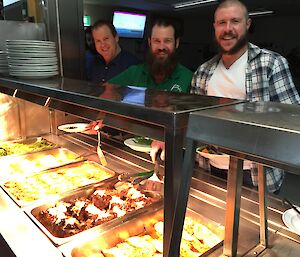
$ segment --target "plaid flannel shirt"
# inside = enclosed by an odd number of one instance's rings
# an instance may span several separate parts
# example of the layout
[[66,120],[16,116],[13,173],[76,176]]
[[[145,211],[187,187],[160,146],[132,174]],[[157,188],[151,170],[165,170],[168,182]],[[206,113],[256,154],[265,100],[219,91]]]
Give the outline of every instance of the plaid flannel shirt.
[[[259,101],[271,101],[292,104],[300,104],[300,99],[298,93],[293,82],[291,74],[289,70],[288,63],[286,59],[277,53],[269,50],[259,48],[259,47],[250,43],[248,45],[248,58],[246,70],[246,79],[245,83],[246,93],[246,99],[252,102]],[[207,94],[208,83],[214,72],[221,57],[222,56],[218,55],[200,66],[194,74],[191,86],[191,93],[203,95]],[[276,168],[265,167],[266,175],[266,183],[269,191],[272,192],[279,190],[284,179],[284,171],[280,169]],[[254,164],[254,167],[251,171],[252,181],[255,186],[257,186],[258,178],[257,169]]]

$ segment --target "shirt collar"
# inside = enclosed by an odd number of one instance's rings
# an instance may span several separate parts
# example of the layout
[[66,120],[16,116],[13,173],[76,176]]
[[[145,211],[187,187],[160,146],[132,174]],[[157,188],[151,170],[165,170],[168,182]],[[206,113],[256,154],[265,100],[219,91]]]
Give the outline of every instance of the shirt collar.
[[102,63],[102,64],[108,66],[115,65],[118,59],[120,58],[122,50],[119,52],[119,54],[109,63],[107,65],[103,57],[99,54],[96,55],[97,62],[98,61]]
[[250,61],[255,58],[255,57],[261,53],[261,49],[257,46],[251,43],[248,43],[248,57],[249,61]]

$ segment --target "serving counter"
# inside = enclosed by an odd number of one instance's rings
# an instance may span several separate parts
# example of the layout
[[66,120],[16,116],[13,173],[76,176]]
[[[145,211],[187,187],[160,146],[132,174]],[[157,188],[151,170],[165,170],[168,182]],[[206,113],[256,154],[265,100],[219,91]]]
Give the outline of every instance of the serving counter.
[[[85,153],[91,153],[90,158],[94,161],[98,161],[95,149],[97,142],[95,138],[79,133],[62,133],[57,130],[57,126],[72,121],[83,120],[87,122],[104,118],[104,124],[108,127],[115,128],[125,132],[166,141],[166,150],[164,192],[164,240],[163,244],[164,256],[177,256],[171,252],[178,248],[178,242],[172,241],[172,231],[178,231],[177,220],[181,212],[173,210],[179,207],[178,200],[184,196],[183,203],[188,200],[188,208],[207,217],[220,224],[225,224],[226,196],[226,181],[213,176],[200,168],[194,166],[194,149],[186,148],[191,160],[185,162],[194,172],[191,182],[191,187],[183,187],[190,189],[183,194],[177,194],[181,184],[181,191],[186,178],[189,182],[190,177],[182,176],[183,153],[182,148],[190,113],[201,113],[205,110],[217,113],[219,109],[237,106],[243,102],[230,99],[157,91],[133,87],[121,87],[114,85],[102,86],[82,81],[63,78],[47,80],[21,80],[10,78],[0,78],[0,91],[14,99],[20,99],[18,111],[21,116],[8,122],[19,123],[21,139],[33,135],[42,136],[59,145],[80,154]],[[25,213],[25,211],[16,206],[15,202],[1,188],[0,197],[3,208],[0,213],[8,217],[12,212],[17,214],[13,229],[4,222],[0,223],[0,232],[17,257],[30,256],[45,256],[43,252],[47,251],[47,256],[70,256],[71,248],[74,244],[64,244],[59,247],[53,244]],[[135,152],[127,147],[115,137],[102,139],[102,148],[108,163],[108,167],[118,173],[127,172],[147,171],[154,168],[148,154]],[[240,247],[239,254],[244,254],[257,243],[256,235],[259,231],[259,211],[258,194],[256,190],[242,188],[243,198],[240,211],[241,218],[240,227],[241,235],[239,239]],[[285,208],[278,199],[272,196],[268,198],[273,208],[269,211],[269,217],[272,221],[269,226],[270,230],[298,242],[295,234],[285,228],[282,223],[281,216]],[[219,122],[213,131],[205,119],[201,124],[196,123],[195,131],[206,131],[208,135],[214,132],[223,130],[223,122]],[[28,249],[26,245],[31,245],[33,238],[35,243],[42,246]],[[210,256],[220,256],[221,247],[215,251],[210,253]],[[227,242],[235,244],[234,237]],[[233,219],[236,215],[226,213]],[[230,134],[230,126],[226,131]],[[202,142],[210,142],[201,138]],[[23,225],[27,228],[20,230]],[[18,237],[13,236],[17,231]]]
[[[187,132],[187,140],[183,171],[185,175],[181,181],[180,187],[175,209],[175,216],[173,224],[179,227],[178,231],[173,230],[171,238],[171,243],[175,245],[179,243],[181,230],[193,168],[191,164],[198,141],[214,145],[220,147],[221,151],[230,155],[230,160],[228,173],[225,230],[225,234],[223,254],[226,256],[237,256],[237,252],[239,233],[239,226],[241,203],[241,194],[243,174],[243,164],[244,160],[250,160],[258,164],[258,182],[260,238],[260,243],[249,252],[247,256],[257,256],[269,246],[268,233],[267,201],[266,196],[266,174],[263,166],[276,167],[283,169],[287,172],[300,175],[300,163],[298,154],[300,149],[299,141],[300,129],[300,110],[299,106],[269,102],[256,102],[254,103],[242,103],[231,106],[222,107],[214,109],[195,112],[190,114]],[[296,241],[299,242],[296,235]],[[173,254],[176,255],[176,249]]]
[[[111,85],[101,86],[87,82],[63,78],[37,81],[39,80],[26,81],[10,78],[0,78],[0,92],[18,98],[43,106],[49,110],[50,124],[49,133],[54,135],[58,134],[57,128],[58,124],[58,119],[56,116],[56,111],[64,112],[89,121],[105,117],[103,122],[106,126],[119,129],[123,131],[160,140],[166,141],[166,149],[164,195],[164,200],[166,204],[164,206],[164,229],[164,252],[166,257],[170,248],[170,235],[173,211],[179,183],[182,161],[182,150],[183,140],[188,118],[188,114],[193,111],[233,104],[240,102],[230,99],[181,94],[151,90],[134,87],[120,87]],[[29,116],[27,121],[23,120],[30,127]],[[21,134],[26,136],[25,132]]]

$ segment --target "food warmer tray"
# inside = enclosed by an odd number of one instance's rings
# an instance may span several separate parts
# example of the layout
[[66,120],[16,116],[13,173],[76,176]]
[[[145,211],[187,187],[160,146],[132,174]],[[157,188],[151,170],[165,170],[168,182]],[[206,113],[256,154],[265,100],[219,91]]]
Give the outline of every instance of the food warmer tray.
[[[96,184],[100,182],[100,180],[93,182],[89,182],[87,179],[83,184],[78,187],[76,187],[68,189],[59,188],[60,192],[56,192],[56,193],[39,196],[38,197],[40,198],[27,201],[26,200],[18,199],[9,189],[6,185],[11,182],[15,182],[13,181],[7,181],[1,184],[1,186],[8,195],[15,201],[18,206],[22,208],[31,205],[35,205],[39,203],[41,203],[47,199],[54,201],[52,200],[59,199],[63,193],[71,192],[79,188],[81,188],[89,185],[90,184]],[[81,165],[88,164],[95,166],[98,169],[103,171],[107,173],[107,177],[102,180],[105,180],[114,176],[115,176],[115,172],[107,168],[102,166],[98,163],[93,161],[85,160],[84,161],[80,161],[69,164],[56,168],[45,171],[22,178],[22,180],[15,180],[18,184],[22,186],[22,182],[26,183],[26,181],[33,180],[37,176],[41,177],[44,175],[48,175],[52,173],[60,173],[63,169],[77,167]],[[49,188],[53,185],[52,184],[48,184]],[[41,178],[42,181],[45,178]]]
[[[37,152],[50,149],[56,148],[59,146],[42,137],[31,137],[31,138],[16,140],[9,141],[5,141],[0,143],[0,158],[7,158],[13,156],[17,156],[30,153]],[[45,148],[40,148],[37,150],[29,151],[31,150],[22,153],[6,155],[2,155],[2,150],[3,152],[4,145],[6,145],[14,147],[14,144],[21,144],[28,145],[33,144],[38,142],[39,141],[44,141],[47,145],[46,144]]]
[[27,176],[32,175],[36,173],[41,172],[47,169],[51,169],[59,167],[59,166],[77,162],[83,159],[80,155],[68,149],[60,147],[48,150],[44,150],[36,152],[24,154],[25,155],[14,155],[6,156],[6,158],[0,158],[0,165],[3,169],[1,173],[1,182],[6,181],[14,177],[23,176]]
[[[153,227],[155,223],[163,220],[163,210],[159,209],[151,212],[144,213],[133,219],[119,225],[109,230],[99,232],[97,235],[92,235],[89,237],[80,237],[63,245],[58,248],[63,254],[66,257],[84,257],[101,256],[98,252],[102,249],[107,249],[112,247],[128,238],[133,236],[146,234],[146,232],[153,233]],[[213,252],[223,244],[224,234],[224,226],[221,225],[197,213],[190,209],[187,209],[186,216],[204,225],[214,233],[220,240],[208,250],[200,255],[201,257],[206,256]]]
[[136,185],[138,190],[139,189],[146,194],[144,195],[154,198],[154,202],[142,208],[129,212],[125,216],[116,218],[73,235],[66,237],[60,237],[53,235],[51,231],[45,226],[41,222],[38,217],[40,212],[45,210],[52,206],[58,201],[63,201],[68,202],[82,197],[87,198],[90,196],[98,189],[112,188],[118,180],[117,177],[113,177],[97,184],[88,186],[69,193],[65,193],[61,198],[54,201],[52,200],[44,201],[44,203],[40,205],[37,204],[23,208],[25,212],[31,219],[48,237],[56,246],[58,246],[70,241],[74,240],[77,238],[85,238],[96,233],[97,234],[100,232],[106,231],[113,227],[117,226],[143,213],[155,210],[161,209],[163,202],[163,197],[159,193],[150,191],[144,191],[140,185]]

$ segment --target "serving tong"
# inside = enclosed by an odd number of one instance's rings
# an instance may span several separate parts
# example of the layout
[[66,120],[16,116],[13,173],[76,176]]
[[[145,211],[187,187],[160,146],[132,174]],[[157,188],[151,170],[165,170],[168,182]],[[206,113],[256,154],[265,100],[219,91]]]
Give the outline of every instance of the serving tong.
[[107,164],[107,162],[102,150],[100,146],[101,146],[100,140],[101,140],[100,134],[100,130],[97,130],[98,141],[97,144],[97,154],[100,160],[100,162],[102,166],[106,166]]
[[154,173],[158,178],[161,182],[163,179],[164,173],[163,175],[160,171],[161,158],[160,157],[162,150],[163,149],[159,149],[156,154],[155,158]]
[[298,215],[300,215],[300,211],[299,210],[293,203],[288,200],[289,199],[284,198],[282,201],[284,202],[282,203],[286,203],[294,210],[295,210]]
[[154,174],[154,170],[150,170],[150,171],[135,173],[123,173],[118,176],[118,180],[124,182],[128,182],[134,185],[138,184],[144,180],[148,179],[149,178]]
[[[134,185],[138,184],[145,180],[156,176],[161,182],[163,178],[163,174],[161,174],[159,169],[160,167],[160,157],[161,151],[160,149],[157,153],[155,162],[154,169],[149,171],[136,173],[123,173],[118,176],[118,180],[124,182],[128,182]],[[154,181],[152,182],[156,182],[158,181]]]

